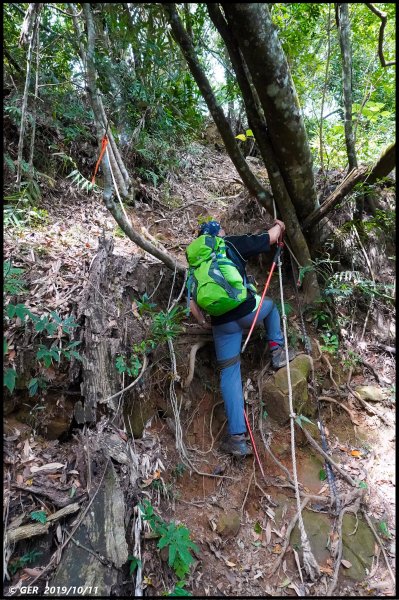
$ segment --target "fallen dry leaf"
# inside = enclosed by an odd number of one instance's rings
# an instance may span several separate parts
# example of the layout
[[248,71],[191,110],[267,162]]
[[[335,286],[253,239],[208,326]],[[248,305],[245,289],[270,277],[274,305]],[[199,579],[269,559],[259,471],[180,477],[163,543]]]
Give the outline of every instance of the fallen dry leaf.
[[351,456],[353,456],[357,458],[360,458],[361,456],[361,452],[358,450],[352,450],[351,452]]
[[282,546],[279,544],[277,544],[273,547],[272,552],[272,553],[276,554],[280,554],[282,551]]
[[345,568],[349,568],[352,567],[352,563],[344,559],[341,559],[341,563]]
[[228,560],[225,560],[225,564],[229,567],[231,567],[231,568],[236,566],[236,563],[234,563]]
[[320,572],[327,575],[332,576],[333,572],[333,571],[332,567],[326,566],[320,566]]
[[63,468],[66,466],[65,465],[61,463],[50,463],[46,464],[41,466],[42,467],[32,466],[30,467],[31,473],[36,473],[42,471],[59,470],[57,469]]

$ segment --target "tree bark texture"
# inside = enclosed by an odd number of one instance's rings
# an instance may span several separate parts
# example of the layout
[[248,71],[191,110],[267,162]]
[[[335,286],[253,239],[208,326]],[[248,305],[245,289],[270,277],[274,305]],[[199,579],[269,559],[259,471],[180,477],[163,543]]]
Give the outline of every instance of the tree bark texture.
[[310,150],[299,103],[286,58],[266,5],[253,3],[221,4],[229,26],[232,30],[239,45],[260,100],[266,120],[274,155],[299,218],[304,219],[316,206],[316,195]]
[[[122,388],[121,377],[115,367],[115,360],[117,355],[122,352],[121,338],[112,336],[112,328],[109,327],[110,313],[112,314],[112,304],[106,300],[113,296],[109,289],[112,283],[110,263],[113,247],[112,239],[106,240],[101,237],[99,250],[91,267],[89,283],[84,297],[79,307],[78,317],[84,319],[82,329],[84,333],[84,356],[82,366],[82,378],[81,391],[84,402],[78,401],[75,405],[75,418],[78,423],[95,423],[97,419],[97,404],[103,402]],[[111,410],[117,408],[115,404],[110,405]]]
[[371,185],[383,178],[388,176],[391,171],[395,168],[396,162],[396,143],[392,143],[383,153],[375,164],[371,169],[367,167],[362,167],[354,170],[346,179],[343,185],[340,185],[322,204],[319,208],[311,213],[305,220],[302,225],[303,230],[309,229],[318,223],[324,217],[353,189],[356,184],[363,182],[366,184]]
[[174,38],[179,45],[181,49],[193,76],[201,92],[224,142],[226,149],[242,180],[248,189],[272,215],[272,208],[271,195],[262,185],[252,172],[240,150],[229,123],[222,109],[218,104],[209,82],[199,62],[193,45],[182,24],[176,9],[176,5],[172,3],[164,3],[163,8],[171,26]]
[[355,140],[353,128],[352,111],[352,58],[349,15],[349,5],[346,3],[337,3],[337,19],[338,33],[341,52],[342,68],[343,101],[344,107],[344,120],[345,140],[350,171],[358,166],[355,145]]
[[[300,226],[296,212],[275,159],[262,109],[257,101],[256,92],[251,84],[250,77],[243,61],[236,38],[227,24],[217,4],[208,4],[208,12],[214,24],[222,37],[227,49],[245,105],[249,125],[253,132],[261,155],[267,170],[274,198],[279,214],[286,225],[286,230],[292,249],[300,263],[304,266],[311,264],[311,256],[305,239]],[[309,302],[319,295],[319,289],[315,272],[310,272],[305,275],[304,286],[305,296]]]
[[84,519],[63,552],[60,564],[50,583],[51,586],[65,586],[67,590],[72,586],[87,588],[92,587],[94,592],[93,596],[108,597],[112,595],[112,589],[122,581],[120,569],[128,561],[128,549],[125,530],[124,520],[126,508],[123,493],[120,487],[117,475],[110,459],[101,467],[106,469],[104,478]]
[[33,51],[35,43],[39,17],[43,4],[30,4],[27,11],[22,28],[20,43],[25,46],[29,39],[29,43],[27,59],[25,85],[22,103],[21,114],[20,132],[19,136],[17,162],[17,171],[16,182],[19,187],[21,180],[23,152],[26,124],[26,117],[28,102],[31,73]]

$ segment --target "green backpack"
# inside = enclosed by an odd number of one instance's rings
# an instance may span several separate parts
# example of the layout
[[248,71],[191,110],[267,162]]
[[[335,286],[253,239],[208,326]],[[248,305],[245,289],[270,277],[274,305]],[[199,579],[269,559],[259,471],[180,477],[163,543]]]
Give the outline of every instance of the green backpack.
[[235,264],[226,256],[226,244],[223,238],[206,234],[198,237],[187,247],[186,254],[189,266],[187,285],[188,291],[188,305],[191,294],[199,307],[212,316],[220,316],[242,304],[247,299],[248,289],[255,290],[241,275]]

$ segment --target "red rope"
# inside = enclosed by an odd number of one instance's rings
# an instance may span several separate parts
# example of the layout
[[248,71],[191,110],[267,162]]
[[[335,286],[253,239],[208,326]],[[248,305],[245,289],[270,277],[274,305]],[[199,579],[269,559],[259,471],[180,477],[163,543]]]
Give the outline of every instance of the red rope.
[[256,447],[254,438],[252,433],[247,415],[244,408],[244,415],[246,423],[250,437],[257,461],[263,477],[265,480],[265,475],[260,461],[258,453]]
[[100,154],[99,158],[96,164],[94,172],[91,183],[94,184],[95,182],[95,178],[100,164],[104,155],[106,147],[108,143],[108,139],[107,135],[103,135],[102,142]]

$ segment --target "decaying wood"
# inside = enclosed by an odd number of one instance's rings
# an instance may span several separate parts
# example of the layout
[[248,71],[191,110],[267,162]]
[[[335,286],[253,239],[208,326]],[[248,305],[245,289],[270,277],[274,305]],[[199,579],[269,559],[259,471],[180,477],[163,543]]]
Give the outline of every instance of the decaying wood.
[[47,517],[47,522],[43,524],[39,523],[30,524],[14,528],[9,528],[6,535],[8,543],[16,543],[21,540],[30,538],[36,536],[42,535],[48,532],[50,525],[54,522],[64,517],[74,513],[80,509],[80,505],[77,503],[73,503]]
[[18,489],[41,496],[43,496],[51,501],[53,505],[57,507],[62,508],[66,507],[77,501],[81,502],[86,496],[85,492],[81,490],[78,490],[73,498],[70,497],[68,493],[63,493],[53,487],[39,487],[34,485],[28,486],[16,484],[12,484],[12,487]]
[[[115,313],[115,304],[108,300],[115,296],[115,292],[111,291],[113,280],[110,258],[113,248],[113,239],[100,238],[99,249],[91,267],[90,276],[90,283],[80,304],[78,317],[84,317],[84,346],[85,350],[82,365],[83,382],[80,386],[84,402],[78,401],[75,406],[75,417],[78,423],[88,422],[93,424],[96,420],[97,404],[103,402],[121,389],[121,378],[114,366],[116,355],[121,352],[121,338],[112,336],[112,330],[109,326],[110,320]],[[109,407],[115,410],[116,406],[110,402]]]
[[[51,581],[51,585],[58,586],[70,586],[72,581],[75,586],[91,586],[96,587],[98,595],[107,597],[111,596],[111,589],[119,582],[119,570],[128,560],[128,549],[126,541],[124,520],[125,512],[125,505],[122,491],[112,462],[108,460],[106,464],[104,477],[89,506],[85,511],[82,521],[72,533],[75,545],[67,544],[58,569]],[[86,549],[93,550],[89,553]]]

